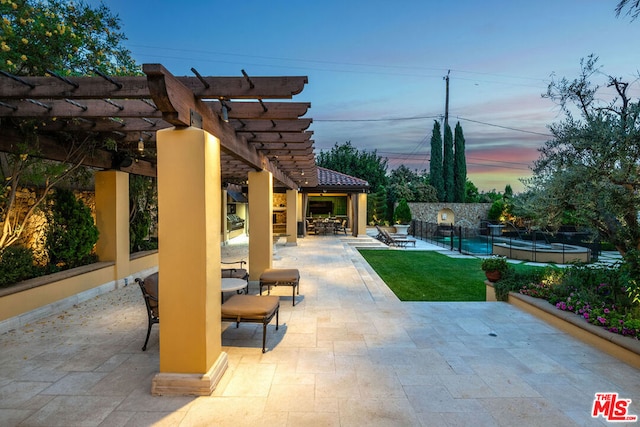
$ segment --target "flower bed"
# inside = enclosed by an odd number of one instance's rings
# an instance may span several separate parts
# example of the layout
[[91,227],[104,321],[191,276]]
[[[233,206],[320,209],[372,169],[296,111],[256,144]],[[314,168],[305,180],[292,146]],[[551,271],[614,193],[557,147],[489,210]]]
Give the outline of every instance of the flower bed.
[[[630,312],[622,312],[614,300],[607,297],[615,293],[611,285],[602,282],[598,285],[593,299],[588,300],[578,292],[572,292],[566,296],[560,296],[554,293],[553,286],[546,282],[523,285],[518,293],[545,300],[559,310],[571,312],[581,317],[587,322],[603,328],[608,331],[637,339],[640,339],[640,319],[634,318]],[[619,291],[624,294],[624,288]]]

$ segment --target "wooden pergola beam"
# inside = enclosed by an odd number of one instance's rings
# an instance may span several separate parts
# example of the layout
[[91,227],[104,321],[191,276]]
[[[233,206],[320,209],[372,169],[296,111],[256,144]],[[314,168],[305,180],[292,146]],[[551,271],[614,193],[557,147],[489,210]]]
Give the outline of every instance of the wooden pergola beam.
[[[104,79],[95,77],[68,77],[67,79],[78,87],[73,86],[55,78],[45,77],[20,77],[27,85],[0,75],[2,82],[2,99],[34,98],[41,99],[56,99],[71,98],[75,99],[118,98],[134,99],[149,98],[149,91],[147,78],[143,76],[112,77],[113,83]],[[290,99],[295,95],[301,92],[308,81],[306,76],[294,76],[292,77],[252,77],[253,87],[242,77],[207,77],[203,78],[209,83],[209,88],[204,87],[203,83],[196,77],[174,77],[186,88],[199,99]]]
[[250,143],[299,143],[308,142],[313,134],[313,131],[280,133],[276,132],[247,132],[237,131],[237,134],[246,138]]
[[223,151],[232,156],[244,161],[256,170],[267,170],[272,173],[274,178],[290,188],[298,188],[297,184],[270,162],[267,157],[259,153],[242,138],[237,136],[234,128],[222,120],[215,114],[201,101],[195,98],[192,92],[160,64],[145,64],[142,69],[147,75],[150,94],[156,105],[162,111],[164,120],[178,127],[190,126],[193,111],[199,114],[202,120],[202,128],[218,138]]
[[312,124],[312,119],[299,119],[295,120],[230,120],[230,124],[238,131],[247,132],[295,132],[300,133],[307,129]]
[[[224,101],[229,108],[227,112],[229,119],[250,119],[255,120],[259,119],[268,120],[286,120],[297,119],[302,116],[307,112],[311,105],[310,103],[282,102],[265,102],[261,104],[258,102],[246,102]],[[217,114],[222,115],[222,103],[217,101],[206,101],[206,104]]]

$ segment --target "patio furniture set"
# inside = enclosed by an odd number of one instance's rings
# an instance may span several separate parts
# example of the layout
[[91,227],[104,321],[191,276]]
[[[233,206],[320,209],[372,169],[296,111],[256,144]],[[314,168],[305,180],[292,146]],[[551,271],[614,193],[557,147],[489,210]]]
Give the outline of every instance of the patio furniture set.
[[[267,326],[275,316],[276,320],[276,331],[279,327],[279,314],[280,300],[279,296],[270,296],[271,287],[280,286],[292,286],[292,302],[295,307],[295,298],[299,293],[299,283],[300,275],[298,269],[267,269],[261,274],[259,283],[260,295],[248,295],[249,275],[244,265],[247,261],[239,261],[225,264],[239,264],[239,268],[221,268],[222,276],[221,289],[223,296],[223,302],[221,306],[221,321],[235,322],[237,328],[241,322],[262,323],[263,327],[262,344],[262,353],[266,352],[266,334]],[[135,278],[141,289],[148,315],[148,325],[145,343],[141,350],[146,351],[152,326],[159,323],[159,300],[158,291],[159,273],[154,273],[143,279]],[[237,292],[225,301],[223,293]],[[267,295],[262,295],[264,286],[267,288]]]
[[342,232],[346,235],[347,233],[346,218],[341,221],[337,219],[330,219],[326,218],[324,219],[306,220],[307,226],[307,231],[312,232],[317,235],[320,234],[326,235],[327,234],[337,234]]

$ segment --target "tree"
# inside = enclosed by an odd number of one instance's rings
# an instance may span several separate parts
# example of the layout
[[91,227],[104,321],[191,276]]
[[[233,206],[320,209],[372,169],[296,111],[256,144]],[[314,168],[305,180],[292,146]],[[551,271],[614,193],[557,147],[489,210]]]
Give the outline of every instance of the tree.
[[531,193],[528,197],[530,209],[542,224],[554,227],[560,225],[566,211],[573,211],[577,221],[586,224],[614,245],[623,255],[632,250],[640,250],[640,226],[638,220],[640,200],[640,103],[629,97],[630,84],[609,75],[606,86],[615,91],[616,96],[608,102],[601,101],[602,94],[598,92],[599,86],[591,82],[592,78],[603,75],[597,64],[597,58],[592,55],[581,61],[581,75],[573,80],[552,80],[544,96],[559,103],[565,115],[564,120],[549,127],[554,137],[540,149],[540,157],[534,165],[532,178],[524,182]]
[[431,149],[430,167],[430,171],[429,175],[430,179],[430,183],[435,189],[439,201],[444,201],[446,196],[444,185],[443,172],[442,143],[441,129],[438,121],[434,121],[434,124],[432,133],[430,151]]
[[41,76],[50,70],[61,75],[87,75],[97,69],[106,74],[121,75],[141,72],[129,52],[121,43],[126,39],[120,29],[119,18],[113,15],[104,3],[95,8],[82,3],[75,3],[64,0],[18,0],[0,2],[0,11],[2,18],[0,25],[0,63],[3,69],[13,74]]
[[455,128],[455,136],[454,143],[455,147],[454,160],[454,201],[460,203],[464,203],[465,201],[466,171],[465,141],[462,128],[458,121]]
[[422,174],[408,169],[405,165],[401,165],[392,171],[389,177],[388,200],[390,207],[393,207],[395,203],[402,199],[414,202],[438,202],[435,188],[428,184],[429,180],[425,170]]
[[376,192],[382,186],[386,186],[387,180],[386,172],[387,170],[387,159],[378,156],[376,150],[371,151],[359,150],[352,145],[350,141],[340,145],[337,142],[330,151],[321,151],[316,158],[317,165],[326,168],[353,176],[368,181],[372,192]]
[[51,209],[47,211],[46,247],[50,263],[60,268],[71,268],[83,265],[90,256],[99,237],[99,233],[92,216],[90,209],[69,190],[58,189],[51,195],[52,204]]
[[629,6],[629,10],[626,13],[626,15],[631,15],[633,21],[635,19],[640,15],[640,0],[621,0],[616,7],[615,12],[616,10],[616,16],[619,16],[625,7]]
[[453,140],[452,132],[449,124],[445,125],[444,133],[443,178],[444,182],[445,198],[443,201],[450,202],[454,202],[454,163]]
[[[43,75],[49,71],[61,75],[85,75],[96,69],[106,74],[137,74],[141,71],[122,44],[125,39],[120,31],[119,20],[102,4],[96,8],[63,0],[18,0],[0,2],[0,67],[15,75]],[[22,125],[20,130],[25,137],[15,153],[0,153],[0,176],[4,184],[0,192],[0,224],[2,228],[0,238],[0,257],[5,248],[18,241],[30,217],[38,208],[52,187],[80,170],[79,165],[96,143],[91,139],[77,140],[75,135],[61,133],[61,138],[67,139],[69,148],[65,162],[60,163],[38,159],[38,140],[35,129],[36,123]],[[34,202],[18,210],[16,194],[23,185],[37,185],[40,189]]]

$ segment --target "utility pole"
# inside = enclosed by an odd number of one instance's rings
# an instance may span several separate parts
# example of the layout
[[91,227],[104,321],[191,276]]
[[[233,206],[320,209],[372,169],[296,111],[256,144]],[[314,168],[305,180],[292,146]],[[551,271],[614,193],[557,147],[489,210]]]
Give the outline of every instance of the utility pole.
[[445,108],[444,125],[443,129],[445,129],[448,124],[449,106],[449,77],[450,71],[449,69],[445,78],[444,76],[444,80],[446,81],[446,95]]

